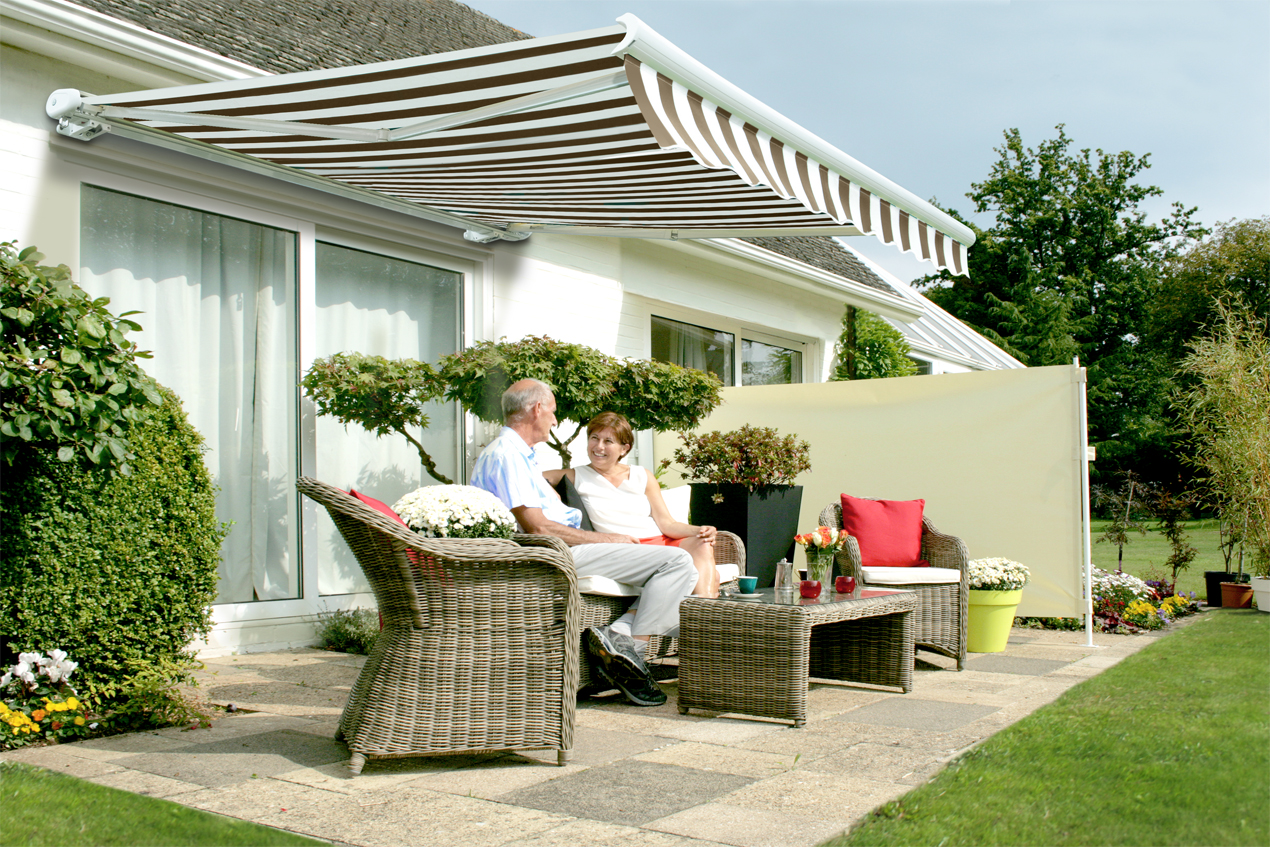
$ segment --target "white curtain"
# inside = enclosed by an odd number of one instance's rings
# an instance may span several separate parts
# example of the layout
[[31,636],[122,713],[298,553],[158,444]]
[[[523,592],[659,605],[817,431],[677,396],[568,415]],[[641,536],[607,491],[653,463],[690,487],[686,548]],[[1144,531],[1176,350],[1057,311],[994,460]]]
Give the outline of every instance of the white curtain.
[[[316,353],[320,358],[341,352],[356,352],[393,359],[412,358],[435,365],[440,357],[459,349],[459,310],[462,276],[456,273],[349,248],[318,242],[316,256]],[[416,450],[399,434],[377,437],[353,423],[346,428],[331,417],[318,417],[316,424],[317,478],[343,489],[354,488],[391,505],[406,492],[437,482],[424,471]],[[323,509],[318,518],[318,557],[319,593],[326,596],[370,591],[354,557]],[[411,434],[423,444],[443,475],[459,481],[459,433],[456,403],[433,403],[428,410],[429,427]]]
[[300,597],[296,479],[297,388],[296,337],[296,237],[294,233],[85,185],[82,196],[81,285],[94,296],[109,296],[114,314],[135,310],[143,331],[131,337],[154,356],[141,362],[149,373],[180,397],[190,421],[206,440],[205,461],[218,488],[217,518],[234,524],[223,546],[217,604]]
[[734,384],[733,360],[734,336],[730,333],[697,326],[657,316],[651,318],[652,336],[652,358],[711,373],[719,377],[725,386]]

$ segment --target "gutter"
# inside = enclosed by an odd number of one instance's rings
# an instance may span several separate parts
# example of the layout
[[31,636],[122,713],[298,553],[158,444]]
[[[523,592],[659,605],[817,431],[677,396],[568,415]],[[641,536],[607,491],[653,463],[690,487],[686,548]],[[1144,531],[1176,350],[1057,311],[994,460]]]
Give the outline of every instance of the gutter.
[[[92,57],[57,35],[167,70],[183,76],[203,81],[233,80],[271,76],[269,72],[63,0],[0,0],[0,15],[48,33],[33,32],[29,29],[5,26],[4,41],[26,49],[38,46],[38,52],[117,76],[124,65],[104,57]],[[173,84],[171,79],[156,77],[165,86]],[[126,79],[136,78],[136,73],[121,75]]]

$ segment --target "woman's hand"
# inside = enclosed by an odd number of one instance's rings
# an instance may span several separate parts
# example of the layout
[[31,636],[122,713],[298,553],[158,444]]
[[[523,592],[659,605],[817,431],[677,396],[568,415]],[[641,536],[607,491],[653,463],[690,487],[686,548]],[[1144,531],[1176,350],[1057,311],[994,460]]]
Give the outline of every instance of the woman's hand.
[[697,537],[707,544],[714,544],[718,530],[713,526],[704,525],[697,527]]

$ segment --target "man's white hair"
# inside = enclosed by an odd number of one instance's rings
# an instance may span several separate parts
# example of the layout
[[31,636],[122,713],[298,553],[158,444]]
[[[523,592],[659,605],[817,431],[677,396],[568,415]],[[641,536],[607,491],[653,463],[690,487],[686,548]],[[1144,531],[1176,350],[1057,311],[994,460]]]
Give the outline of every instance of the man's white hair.
[[526,379],[518,382],[519,388],[513,387],[506,390],[502,395],[501,404],[505,422],[510,424],[522,418],[538,403],[546,403],[552,395],[552,388],[547,384],[537,379]]

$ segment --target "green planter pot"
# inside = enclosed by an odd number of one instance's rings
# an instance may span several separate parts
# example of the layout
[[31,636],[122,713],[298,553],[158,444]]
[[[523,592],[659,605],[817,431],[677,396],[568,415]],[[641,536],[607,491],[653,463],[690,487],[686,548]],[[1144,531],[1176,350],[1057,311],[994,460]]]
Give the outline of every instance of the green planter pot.
[[1023,593],[1023,589],[1008,591],[979,590],[971,589],[968,596],[967,651],[979,653],[993,653],[1003,651],[1006,647],[1016,610]]

